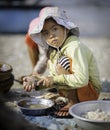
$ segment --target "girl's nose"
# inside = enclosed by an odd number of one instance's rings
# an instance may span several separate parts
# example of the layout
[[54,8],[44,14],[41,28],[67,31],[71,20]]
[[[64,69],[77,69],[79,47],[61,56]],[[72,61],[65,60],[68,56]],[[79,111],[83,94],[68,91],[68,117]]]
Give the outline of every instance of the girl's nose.
[[50,32],[49,34],[49,38],[52,38],[56,35],[54,33]]

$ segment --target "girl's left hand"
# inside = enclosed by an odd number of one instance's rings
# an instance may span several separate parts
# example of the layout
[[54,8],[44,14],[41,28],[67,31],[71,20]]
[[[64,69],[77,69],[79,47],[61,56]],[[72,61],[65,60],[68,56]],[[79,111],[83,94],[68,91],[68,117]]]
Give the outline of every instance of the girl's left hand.
[[44,86],[48,87],[52,85],[53,85],[53,77],[49,77],[51,76],[47,77],[43,77],[37,82],[37,86],[39,86],[41,84]]

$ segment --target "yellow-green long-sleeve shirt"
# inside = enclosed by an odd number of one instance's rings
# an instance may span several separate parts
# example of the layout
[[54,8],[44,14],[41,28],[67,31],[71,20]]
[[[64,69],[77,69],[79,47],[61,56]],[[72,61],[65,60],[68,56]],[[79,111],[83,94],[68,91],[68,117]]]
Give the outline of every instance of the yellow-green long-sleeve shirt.
[[[61,48],[59,52],[56,50],[52,51],[50,55],[50,60],[48,62],[48,68],[51,76],[52,74],[54,83],[62,84],[66,86],[64,87],[69,87],[64,89],[66,89],[71,88],[76,89],[87,85],[89,81],[91,81],[93,85],[98,92],[100,92],[101,88],[101,83],[99,75],[99,73],[96,61],[93,55],[93,54],[90,49],[80,42],[78,38],[74,36],[70,36],[65,42]],[[58,57],[64,56],[63,55],[67,56],[72,60],[72,64],[71,68],[72,74],[67,74],[69,75],[64,74],[58,75],[56,71],[56,65]]]

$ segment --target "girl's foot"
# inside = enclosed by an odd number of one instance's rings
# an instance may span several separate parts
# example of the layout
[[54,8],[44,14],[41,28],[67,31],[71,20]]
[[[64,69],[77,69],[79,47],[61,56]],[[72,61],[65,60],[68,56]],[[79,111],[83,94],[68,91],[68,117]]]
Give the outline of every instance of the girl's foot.
[[76,103],[70,103],[69,101],[69,103],[60,109],[59,111],[55,112],[55,114],[56,116],[61,118],[72,117],[69,113],[69,108]]

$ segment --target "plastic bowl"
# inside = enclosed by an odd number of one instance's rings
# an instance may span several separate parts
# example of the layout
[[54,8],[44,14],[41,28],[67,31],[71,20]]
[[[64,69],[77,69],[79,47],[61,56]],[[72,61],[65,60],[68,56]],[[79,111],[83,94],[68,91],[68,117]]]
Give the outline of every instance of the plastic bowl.
[[110,101],[106,101],[99,100],[95,101],[89,101],[76,104],[70,107],[69,112],[74,118],[75,121],[79,127],[83,130],[110,130],[110,121],[98,121],[92,120],[85,118],[82,117],[82,115],[83,115],[89,111],[97,111],[95,110],[100,109],[110,115]]

